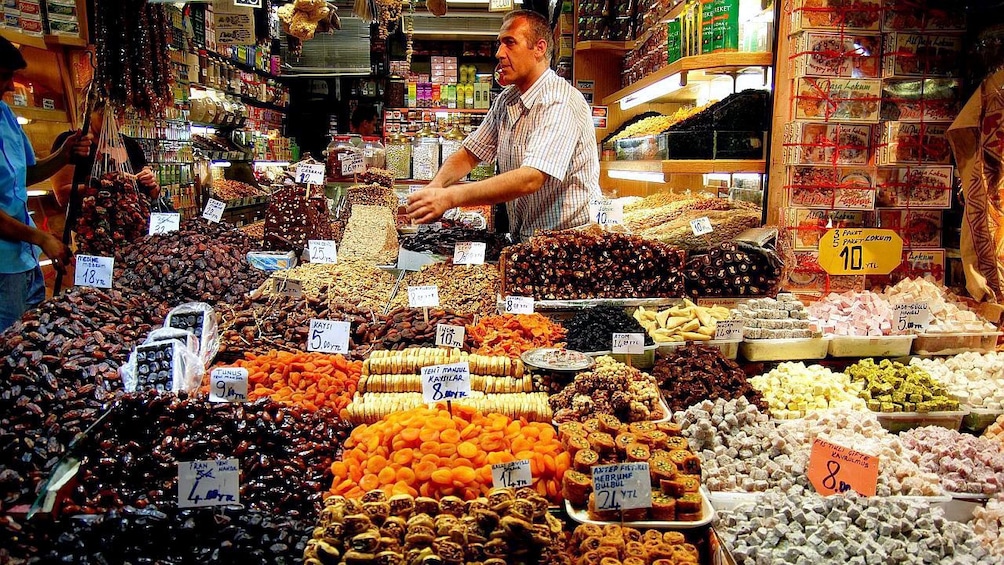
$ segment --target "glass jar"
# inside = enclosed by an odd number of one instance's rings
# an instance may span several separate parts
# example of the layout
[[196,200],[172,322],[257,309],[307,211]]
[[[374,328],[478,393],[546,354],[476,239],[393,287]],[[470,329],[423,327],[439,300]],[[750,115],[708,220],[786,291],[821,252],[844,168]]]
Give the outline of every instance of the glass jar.
[[381,142],[379,137],[373,136],[363,136],[363,152],[364,162],[367,169],[372,168],[380,168],[382,169],[386,167],[386,151],[384,146]]
[[441,154],[440,167],[453,154],[460,150],[465,137],[458,124],[454,123],[453,128],[443,135],[441,141]]
[[352,182],[354,179],[354,171],[352,165],[353,159],[346,159],[353,155],[361,155],[361,149],[352,145],[349,135],[339,135],[333,137],[332,141],[328,146],[326,152],[326,178],[327,182]]
[[425,123],[420,131],[416,133],[412,141],[412,175],[415,180],[432,180],[439,169],[440,145],[439,135],[432,131],[429,124]]
[[394,173],[395,179],[410,179],[411,169],[412,146],[410,140],[399,132],[392,135],[388,138],[385,151],[386,163],[387,169]]

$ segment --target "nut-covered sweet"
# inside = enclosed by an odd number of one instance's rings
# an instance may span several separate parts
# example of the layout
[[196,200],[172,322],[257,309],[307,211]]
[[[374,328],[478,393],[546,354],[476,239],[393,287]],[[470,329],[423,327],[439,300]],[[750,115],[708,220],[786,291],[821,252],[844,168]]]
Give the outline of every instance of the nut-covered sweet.
[[703,400],[714,400],[718,398],[730,400],[741,396],[762,408],[767,407],[759,392],[752,387],[744,372],[734,361],[724,358],[718,348],[697,344],[692,344],[677,348],[665,355],[659,355],[652,372],[659,385],[665,400],[672,410],[682,410]]

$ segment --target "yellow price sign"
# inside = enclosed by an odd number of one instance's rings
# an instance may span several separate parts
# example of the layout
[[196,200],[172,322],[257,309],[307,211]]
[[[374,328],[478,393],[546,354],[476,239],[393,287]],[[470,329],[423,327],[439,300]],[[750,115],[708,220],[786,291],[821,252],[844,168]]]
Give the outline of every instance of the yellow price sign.
[[819,241],[819,265],[830,275],[886,275],[900,265],[902,258],[903,242],[900,236],[892,230],[863,228],[839,228],[828,230]]

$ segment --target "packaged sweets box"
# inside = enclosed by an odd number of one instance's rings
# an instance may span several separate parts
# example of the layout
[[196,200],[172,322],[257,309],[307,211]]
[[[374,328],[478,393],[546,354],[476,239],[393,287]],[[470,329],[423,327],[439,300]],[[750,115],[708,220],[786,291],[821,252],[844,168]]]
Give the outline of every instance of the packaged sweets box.
[[942,212],[938,210],[915,210],[883,209],[875,212],[877,228],[890,229],[898,233],[903,240],[905,248],[940,248],[942,243]]
[[794,207],[842,210],[870,210],[874,208],[875,201],[874,180],[874,171],[864,168],[823,166],[799,166],[788,167],[788,204]]
[[841,31],[876,31],[880,29],[882,7],[879,0],[796,0],[791,15],[792,19],[791,32],[796,32],[807,29],[821,29]]
[[786,230],[790,231],[792,238],[793,248],[797,250],[816,250],[821,238],[828,229],[866,227],[871,221],[871,214],[864,211],[830,210],[820,210],[788,208],[784,212]]
[[786,291],[800,294],[819,295],[829,293],[840,293],[852,290],[863,290],[865,283],[865,275],[828,275],[818,263],[818,251],[794,251],[795,262],[789,272],[787,282],[782,288]]
[[784,164],[823,165],[852,165],[863,166],[868,164],[871,154],[871,126],[867,125],[805,122],[795,121],[785,125],[784,146]]
[[946,165],[951,163],[952,154],[947,135],[949,123],[917,123],[896,121],[883,123],[879,128],[876,152],[876,164],[880,166],[889,165]]
[[953,121],[958,114],[960,101],[960,80],[952,78],[931,78],[927,79],[886,79],[882,81],[881,119],[888,121]]
[[873,288],[883,288],[893,285],[906,278],[931,277],[937,282],[944,284],[946,272],[946,253],[945,249],[904,250],[902,264],[888,275],[867,275],[866,284]]
[[946,31],[966,31],[965,7],[963,2],[938,2],[936,6],[929,6],[927,1],[884,0],[881,26],[883,31],[925,31],[929,32]]
[[954,166],[919,166],[908,167],[878,168],[876,179],[876,207],[923,208],[943,209],[951,206]]
[[884,35],[885,52],[883,57],[882,78],[913,77],[956,77],[962,68],[962,37],[958,35],[906,33],[892,32]]
[[881,53],[882,40],[881,35],[864,33],[842,33],[806,31],[798,34],[792,38],[791,72],[793,77],[813,76],[822,77],[879,78],[881,74]]
[[880,103],[882,99],[882,81],[875,79],[805,77],[796,79],[795,88],[795,118],[800,120],[831,121],[846,123],[878,123],[879,117]]

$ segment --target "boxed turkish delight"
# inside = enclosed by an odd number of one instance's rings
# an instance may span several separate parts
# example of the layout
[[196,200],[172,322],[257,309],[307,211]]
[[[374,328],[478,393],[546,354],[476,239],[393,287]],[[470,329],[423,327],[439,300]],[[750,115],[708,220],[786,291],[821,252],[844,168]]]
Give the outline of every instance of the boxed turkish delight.
[[796,79],[795,88],[795,118],[803,120],[832,121],[848,123],[877,123],[879,119],[880,102],[882,98],[882,82],[877,79],[805,77]]
[[946,165],[951,163],[952,151],[947,137],[948,123],[918,123],[894,121],[885,123],[880,126],[879,139],[876,150],[876,164],[880,166],[891,165],[918,165],[937,164]]
[[804,122],[796,121],[786,124],[784,140],[784,156],[786,164],[821,165],[868,165],[871,153],[871,126],[860,124],[841,124]]
[[854,30],[880,30],[882,5],[879,0],[796,0],[792,15],[791,33],[807,29],[824,29],[841,31]]
[[863,33],[838,33],[805,31],[792,38],[792,47],[794,55],[790,58],[792,75],[796,77],[809,76],[859,78],[879,78],[881,74],[881,50],[882,40],[880,35]]
[[965,7],[963,2],[946,2],[938,0],[932,2],[928,0],[884,0],[881,26],[883,31],[966,31]]
[[873,172],[869,169],[848,167],[816,166],[791,166],[789,170],[788,192],[789,196],[788,205],[796,207],[843,210],[870,210],[874,208],[875,197]]
[[920,248],[937,248],[942,246],[942,212],[938,210],[914,210],[882,209],[875,212],[877,218],[876,227],[895,231],[903,240],[905,248],[915,249]]
[[912,167],[879,168],[876,177],[876,207],[919,208],[928,208],[941,209],[951,207],[954,168],[950,166],[920,166]]
[[831,210],[816,210],[788,208],[785,212],[785,229],[791,233],[791,240],[795,250],[816,250],[820,240],[827,230],[837,228],[853,228],[866,227],[871,220],[871,214],[863,211]]
[[883,58],[882,71],[883,78],[909,77],[957,77],[962,67],[962,37],[957,35],[907,33],[893,32],[885,34],[885,53]]
[[953,121],[959,112],[960,90],[960,80],[951,78],[930,78],[928,79],[885,79],[882,84],[881,119],[889,121]]

